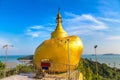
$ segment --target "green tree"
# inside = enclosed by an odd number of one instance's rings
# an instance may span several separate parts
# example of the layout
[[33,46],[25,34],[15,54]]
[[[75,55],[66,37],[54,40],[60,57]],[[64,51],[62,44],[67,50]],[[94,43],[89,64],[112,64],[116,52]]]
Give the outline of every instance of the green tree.
[[35,68],[32,66],[31,65],[29,66],[23,65],[21,64],[17,66],[16,69],[18,72],[19,73],[24,73],[29,72],[33,72]]
[[1,79],[4,75],[5,64],[3,64],[0,60],[0,77]]
[[81,59],[81,61],[80,61],[78,66],[78,70],[80,70],[85,78],[84,80],[113,80],[117,78],[118,79],[120,79],[120,69],[116,69],[115,71],[115,68],[112,68],[110,67],[106,64],[105,63],[101,64],[98,62],[98,76],[96,75],[96,71],[95,62],[91,60],[85,59]]

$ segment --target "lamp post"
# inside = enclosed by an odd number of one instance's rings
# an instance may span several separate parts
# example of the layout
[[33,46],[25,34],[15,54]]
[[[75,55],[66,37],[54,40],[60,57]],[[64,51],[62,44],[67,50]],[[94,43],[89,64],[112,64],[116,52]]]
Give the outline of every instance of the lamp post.
[[96,63],[96,68],[97,80],[98,78],[98,69],[97,58],[96,48],[99,46],[95,45],[94,47],[95,51],[95,55]]
[[[69,42],[70,44],[70,39],[68,39],[64,42],[67,43],[68,55],[68,80],[70,80],[70,46]],[[60,44],[62,41],[63,40],[60,40]]]
[[70,80],[70,48],[69,43],[70,39],[67,39],[68,47],[68,80]]
[[6,75],[6,70],[5,72],[6,66],[7,57],[8,53],[8,47],[15,47],[12,45],[7,45],[7,44],[3,46],[3,49],[6,48],[5,57],[5,65],[4,74],[4,78]]

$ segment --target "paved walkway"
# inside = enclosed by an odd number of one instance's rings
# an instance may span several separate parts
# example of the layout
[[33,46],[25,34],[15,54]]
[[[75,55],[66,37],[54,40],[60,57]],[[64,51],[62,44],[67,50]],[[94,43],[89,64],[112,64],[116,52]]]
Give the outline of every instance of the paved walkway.
[[[67,75],[66,74],[66,73],[61,74],[57,75],[54,75],[46,74],[45,77],[44,77],[41,79],[35,79],[34,76],[35,78],[35,73],[22,73],[18,75],[12,75],[14,76],[7,77],[3,79],[0,79],[1,80],[66,80]],[[72,75],[70,75],[72,79],[70,80],[83,80],[82,75],[78,70],[75,70],[75,71],[70,74]],[[82,76],[79,76],[80,75]]]
[[22,74],[10,76],[11,77],[7,77],[3,79],[0,79],[1,80],[36,80],[31,77],[34,77],[35,75],[31,73],[22,73]]
[[22,73],[18,75],[14,75],[3,79],[0,79],[1,80],[66,80],[64,77],[52,75],[47,75],[42,79],[37,79],[33,78],[35,77],[35,74],[31,73]]

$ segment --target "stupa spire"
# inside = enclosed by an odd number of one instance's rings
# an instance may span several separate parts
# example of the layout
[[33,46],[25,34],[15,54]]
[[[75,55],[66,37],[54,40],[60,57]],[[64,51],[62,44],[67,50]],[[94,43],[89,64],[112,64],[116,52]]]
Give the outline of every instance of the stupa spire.
[[58,38],[67,37],[68,35],[64,30],[62,26],[62,18],[60,12],[60,8],[58,8],[58,12],[56,20],[57,24],[55,31],[52,32],[51,37],[52,38]]
[[63,32],[62,22],[62,18],[60,12],[60,8],[58,8],[58,13],[56,19],[57,24],[56,29],[57,30],[62,30]]
[[56,19],[57,23],[62,23],[62,20],[60,12],[60,8],[58,8],[58,12],[57,17]]

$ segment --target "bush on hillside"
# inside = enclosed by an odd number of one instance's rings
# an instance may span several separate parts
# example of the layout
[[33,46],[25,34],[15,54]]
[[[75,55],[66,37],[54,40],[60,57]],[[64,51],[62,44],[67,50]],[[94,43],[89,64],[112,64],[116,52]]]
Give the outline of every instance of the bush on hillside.
[[81,59],[80,63],[79,61],[78,69],[82,72],[85,77],[85,80],[96,80],[97,77],[98,79],[99,80],[112,80],[117,79],[115,80],[120,79],[120,69],[116,69],[115,71],[115,68],[112,68],[107,65],[104,63],[103,64],[97,63],[98,65],[98,76],[95,74],[97,74],[96,71],[96,62],[95,62],[91,60],[89,60],[85,58],[86,59]]

